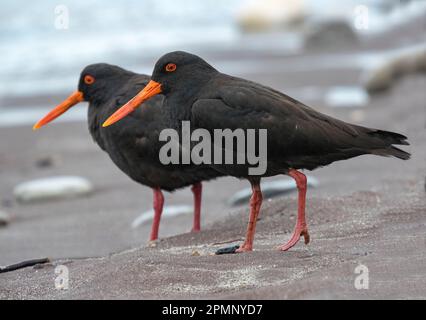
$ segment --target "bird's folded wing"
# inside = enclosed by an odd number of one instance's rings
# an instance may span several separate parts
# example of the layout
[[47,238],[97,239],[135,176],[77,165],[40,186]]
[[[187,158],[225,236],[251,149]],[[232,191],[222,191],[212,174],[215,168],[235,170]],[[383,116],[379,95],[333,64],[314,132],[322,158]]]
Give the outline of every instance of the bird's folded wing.
[[234,130],[238,128],[247,129],[268,129],[268,141],[274,141],[274,147],[280,150],[291,150],[297,154],[304,153],[303,149],[314,153],[347,145],[355,137],[359,134],[355,128],[345,122],[326,116],[283,94],[267,87],[255,86],[249,82],[244,86],[236,86],[222,87],[215,98],[198,99],[192,106],[191,119],[196,127],[200,127],[209,130],[228,128]]

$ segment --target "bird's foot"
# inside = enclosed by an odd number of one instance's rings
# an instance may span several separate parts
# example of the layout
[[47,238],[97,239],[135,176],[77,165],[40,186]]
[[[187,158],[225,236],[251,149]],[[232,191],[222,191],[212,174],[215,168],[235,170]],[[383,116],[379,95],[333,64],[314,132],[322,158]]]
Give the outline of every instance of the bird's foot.
[[299,240],[302,235],[303,235],[305,244],[308,244],[310,241],[310,235],[309,235],[307,227],[306,226],[304,227],[296,227],[296,228],[290,240],[285,244],[278,247],[278,249],[282,251],[286,251],[293,247]]
[[252,245],[250,245],[244,244],[236,250],[236,253],[239,253],[252,251]]
[[197,233],[201,231],[201,228],[199,227],[194,227],[191,229],[191,233]]

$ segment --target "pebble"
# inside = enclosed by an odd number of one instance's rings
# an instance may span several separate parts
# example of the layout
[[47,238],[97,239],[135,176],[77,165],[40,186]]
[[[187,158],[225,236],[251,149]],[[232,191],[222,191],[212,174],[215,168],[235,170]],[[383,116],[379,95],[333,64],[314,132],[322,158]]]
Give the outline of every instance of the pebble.
[[154,240],[150,240],[149,242],[148,240],[147,246],[151,248],[153,248],[157,247],[158,243],[158,241]]
[[[290,179],[284,179],[266,182],[262,182],[261,185],[262,193],[265,199],[270,198],[289,193],[293,191],[297,190],[294,180],[289,178]],[[248,203],[251,196],[252,192],[251,188],[246,188],[236,192],[228,201],[229,206],[235,206]],[[308,183],[308,187],[316,187],[320,184],[317,179],[311,176],[307,176]]]
[[304,46],[310,50],[330,50],[330,48],[337,49],[343,47],[354,47],[359,41],[358,36],[348,20],[344,18],[335,18],[333,19],[321,19],[308,23],[306,28]]
[[14,189],[14,195],[17,200],[21,202],[30,202],[44,200],[49,200],[63,198],[75,197],[89,194],[93,191],[93,187],[89,180],[82,177],[74,176],[55,176],[57,177],[52,177],[28,181],[17,185]]
[[386,90],[391,87],[394,80],[394,66],[391,62],[386,62],[377,67],[377,68],[365,71],[362,77],[362,81],[364,84],[364,86],[368,92],[373,93],[380,92]]
[[398,77],[417,72],[424,72],[426,69],[426,45],[422,44],[405,49],[397,50],[384,57],[382,62],[378,66],[365,70],[362,79],[364,86],[369,93],[376,93],[381,92],[390,88]]
[[10,215],[3,211],[0,211],[0,227],[5,226],[9,224],[11,219],[10,216]]
[[40,158],[35,161],[35,163],[36,167],[41,168],[48,168],[53,166],[54,164],[54,158],[50,156],[46,156],[41,158]]
[[[174,205],[172,206],[165,206],[163,209],[162,215],[162,219],[167,218],[175,217],[180,215],[184,215],[193,214],[193,208],[192,206],[184,205]],[[144,212],[135,219],[134,220],[131,224],[132,228],[136,228],[144,224],[153,220],[154,215],[154,211],[155,210],[151,209],[149,210]]]
[[326,93],[325,98],[325,103],[329,106],[335,108],[345,108],[364,107],[368,105],[369,101],[369,96],[367,92],[364,88],[360,87],[350,87],[338,86],[332,88]]

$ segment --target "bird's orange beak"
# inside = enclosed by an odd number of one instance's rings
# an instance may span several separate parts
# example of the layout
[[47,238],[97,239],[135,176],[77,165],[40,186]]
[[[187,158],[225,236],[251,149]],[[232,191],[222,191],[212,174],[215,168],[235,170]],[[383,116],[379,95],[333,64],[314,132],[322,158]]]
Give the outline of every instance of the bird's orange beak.
[[143,90],[141,91],[134,97],[130,100],[123,106],[114,113],[104,122],[102,126],[106,127],[120,120],[132,112],[137,108],[144,102],[150,98],[162,92],[161,88],[161,84],[155,81],[151,80]]
[[33,126],[33,130],[36,130],[40,128],[58,117],[64,113],[70,108],[75,105],[84,100],[83,95],[83,93],[79,91],[75,91],[77,92],[72,93],[69,97],[56,107],[52,110],[44,117],[40,120]]

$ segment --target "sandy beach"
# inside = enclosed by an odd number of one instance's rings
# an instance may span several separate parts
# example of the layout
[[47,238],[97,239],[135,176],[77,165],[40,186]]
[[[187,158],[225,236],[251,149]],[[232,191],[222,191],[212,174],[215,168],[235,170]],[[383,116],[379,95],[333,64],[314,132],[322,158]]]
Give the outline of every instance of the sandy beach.
[[[248,214],[247,206],[229,207],[227,201],[233,193],[248,186],[247,182],[227,177],[204,184],[202,220],[202,233],[190,234],[192,218],[190,214],[163,219],[160,229],[160,241],[154,246],[147,245],[150,222],[135,229],[131,227],[132,220],[151,207],[152,191],[136,184],[119,171],[91,139],[85,121],[70,121],[53,124],[34,133],[27,124],[0,127],[0,208],[12,216],[10,224],[0,228],[0,265],[6,265],[29,259],[48,257],[53,261],[48,264],[0,274],[0,299],[44,299],[173,298],[194,299],[207,298],[254,299],[367,298],[426,299],[426,189],[426,73],[412,73],[399,77],[388,91],[371,96],[367,106],[359,108],[331,108],[324,103],[322,92],[333,86],[359,86],[362,70],[358,64],[337,63],[332,67],[319,63],[325,52],[308,52],[298,55],[280,55],[276,52],[248,54],[243,58],[256,61],[246,69],[239,59],[239,51],[208,52],[205,57],[224,72],[234,73],[228,65],[236,70],[235,74],[273,87],[297,98],[320,111],[346,121],[406,134],[411,145],[405,149],[413,154],[409,161],[371,156],[359,157],[307,173],[319,180],[319,186],[308,191],[307,215],[312,241],[307,247],[301,242],[289,252],[280,252],[274,249],[289,238],[295,221],[297,200],[295,193],[265,201],[259,222],[254,251],[246,254],[223,256],[212,255],[218,248],[238,242],[243,238]],[[94,185],[94,193],[84,197],[24,204],[16,201],[13,195],[14,186],[23,181],[58,175],[77,175],[89,179]],[[425,21],[415,21],[397,32],[361,42],[356,50],[329,52],[338,61],[348,61],[350,57],[424,41]],[[354,288],[355,269],[358,264],[368,266],[371,286],[367,291]],[[56,265],[65,265],[69,268],[70,286],[69,290],[56,290],[54,283]],[[192,205],[192,194],[188,188],[166,195],[166,205]],[[56,95],[52,97],[35,97],[38,105],[54,106],[60,98]],[[7,105],[22,108],[26,101],[9,99]]]

